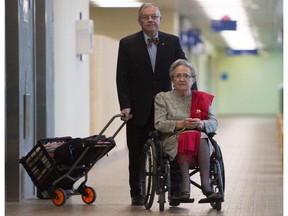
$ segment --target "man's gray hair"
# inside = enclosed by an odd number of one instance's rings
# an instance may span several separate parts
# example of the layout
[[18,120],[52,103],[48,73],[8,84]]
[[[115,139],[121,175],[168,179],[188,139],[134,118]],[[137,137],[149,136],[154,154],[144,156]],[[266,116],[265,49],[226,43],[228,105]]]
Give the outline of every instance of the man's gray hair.
[[158,6],[156,4],[152,3],[143,3],[140,7],[138,11],[138,17],[140,17],[143,9],[149,7],[153,7],[157,8],[158,14],[157,15],[161,16],[160,10]]

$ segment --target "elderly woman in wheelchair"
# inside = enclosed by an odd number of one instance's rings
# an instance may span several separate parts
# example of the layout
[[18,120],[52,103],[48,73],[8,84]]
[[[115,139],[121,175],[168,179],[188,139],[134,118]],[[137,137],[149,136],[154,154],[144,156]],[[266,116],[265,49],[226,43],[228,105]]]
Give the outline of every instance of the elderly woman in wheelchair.
[[190,179],[189,168],[198,165],[201,179],[201,188],[203,193],[206,197],[198,202],[207,203],[219,201],[223,201],[223,196],[215,192],[211,185],[210,174],[210,157],[214,149],[207,134],[215,132],[218,125],[217,121],[210,108],[214,96],[207,93],[193,90],[190,88],[196,80],[196,68],[187,61],[182,59],[178,59],[172,64],[169,71],[170,78],[174,86],[174,90],[167,92],[162,92],[156,95],[155,100],[155,129],[161,133],[161,138],[163,145],[163,152],[169,156],[170,161],[176,160],[179,165],[182,178],[181,187],[181,191],[178,197],[179,200],[190,200]]

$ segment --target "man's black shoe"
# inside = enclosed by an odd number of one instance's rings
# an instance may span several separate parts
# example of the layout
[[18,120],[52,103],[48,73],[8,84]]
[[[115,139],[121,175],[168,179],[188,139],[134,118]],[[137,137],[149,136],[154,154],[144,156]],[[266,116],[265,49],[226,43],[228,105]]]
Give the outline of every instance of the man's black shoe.
[[144,203],[143,196],[141,195],[136,196],[132,197],[131,201],[132,203],[130,204],[135,205],[143,205]]
[[172,194],[172,196],[168,196],[169,204],[170,206],[175,207],[180,205],[180,201],[178,195],[178,193],[174,191],[175,192],[170,193]]
[[180,201],[179,200],[171,199],[169,203],[170,206],[175,207],[180,205]]
[[169,197],[169,205],[173,207],[179,206],[180,204],[180,199],[179,201],[178,197],[174,196],[170,196],[172,197]]

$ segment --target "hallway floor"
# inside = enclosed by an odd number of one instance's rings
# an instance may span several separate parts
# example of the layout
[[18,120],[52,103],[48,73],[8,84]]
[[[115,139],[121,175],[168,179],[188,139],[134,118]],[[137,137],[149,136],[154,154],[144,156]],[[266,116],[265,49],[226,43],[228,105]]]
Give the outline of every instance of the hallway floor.
[[128,155],[126,150],[112,153],[109,157],[102,158],[93,168],[89,174],[87,185],[94,187],[97,193],[97,198],[94,204],[88,205],[83,203],[80,196],[73,196],[67,200],[66,204],[60,207],[56,207],[50,200],[28,199],[17,202],[10,202],[5,205],[5,211],[7,216],[30,216],[34,215],[49,216],[69,216],[89,215],[106,216],[130,216],[135,215],[139,216],[160,215],[172,215],[215,216],[279,216],[283,215],[283,177],[281,156],[278,144],[275,117],[224,117],[218,118],[219,124],[218,133],[215,138],[221,147],[224,159],[226,176],[225,195],[225,201],[222,205],[222,210],[218,212],[210,207],[210,204],[198,204],[199,199],[204,198],[199,189],[192,187],[191,192],[196,201],[192,204],[182,204],[177,207],[170,207],[166,202],[164,212],[159,212],[159,207],[156,199],[151,209],[148,212],[143,206],[131,206],[130,201],[128,185],[128,165],[127,161]]

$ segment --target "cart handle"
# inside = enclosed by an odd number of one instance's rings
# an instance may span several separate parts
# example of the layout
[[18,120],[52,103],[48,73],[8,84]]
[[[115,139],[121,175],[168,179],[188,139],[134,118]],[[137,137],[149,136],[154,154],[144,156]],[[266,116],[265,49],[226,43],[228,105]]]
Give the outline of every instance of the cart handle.
[[[98,135],[95,135],[99,137],[102,135],[103,135],[106,130],[114,120],[115,118],[122,117],[125,115],[123,114],[116,114],[118,115],[114,115],[110,120],[100,132]],[[112,136],[111,138],[114,139],[120,131],[124,126],[126,123],[126,121],[124,121]],[[95,136],[91,136],[94,137],[95,137]]]

